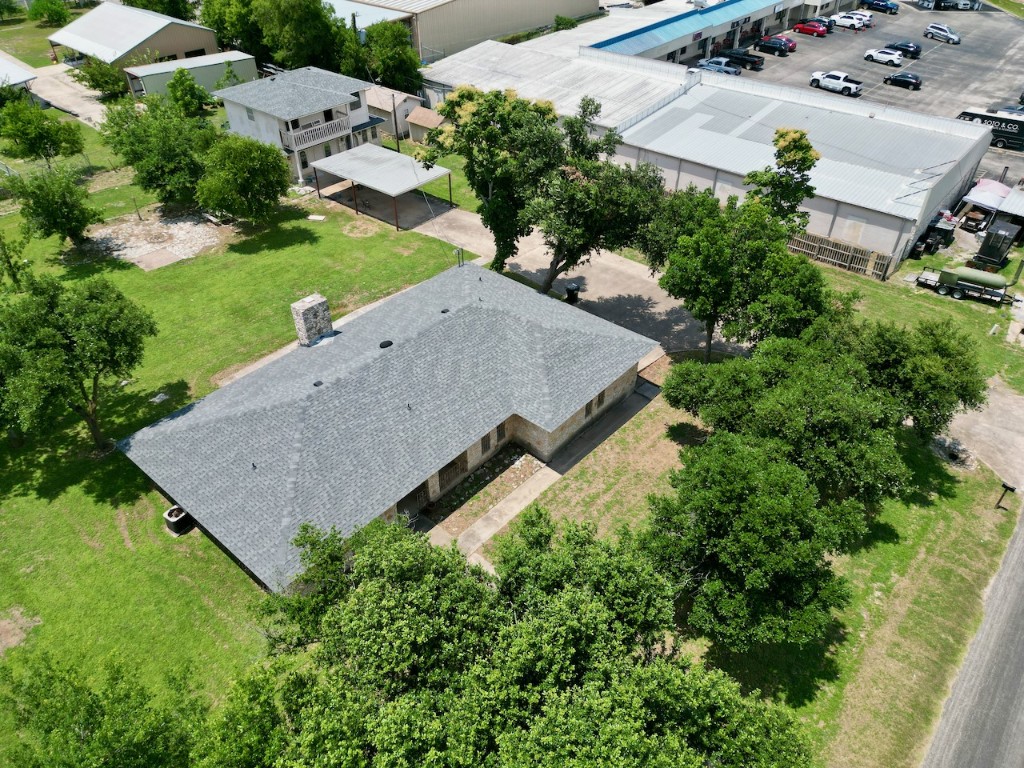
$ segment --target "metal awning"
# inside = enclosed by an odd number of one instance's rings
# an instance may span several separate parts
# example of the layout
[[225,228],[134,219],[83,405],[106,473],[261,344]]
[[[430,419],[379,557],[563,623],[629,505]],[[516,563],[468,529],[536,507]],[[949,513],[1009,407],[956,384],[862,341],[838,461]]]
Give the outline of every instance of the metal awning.
[[397,197],[418,188],[431,181],[449,175],[449,195],[451,203],[451,189],[450,170],[436,165],[429,169],[415,159],[376,145],[367,143],[335,155],[312,162],[318,190],[320,172],[351,181],[355,185],[363,186],[393,198],[395,210],[395,225],[398,230]]

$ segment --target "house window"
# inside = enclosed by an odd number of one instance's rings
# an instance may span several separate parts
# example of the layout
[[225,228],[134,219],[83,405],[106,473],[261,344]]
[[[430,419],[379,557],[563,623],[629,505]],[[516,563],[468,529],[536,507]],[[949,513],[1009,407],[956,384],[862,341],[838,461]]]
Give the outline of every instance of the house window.
[[246,107],[246,115],[248,119],[248,120],[253,121],[255,120],[254,112],[252,108]]
[[353,94],[354,98],[354,109],[360,109],[362,105],[361,97],[361,93],[357,93]]
[[600,408],[604,406],[605,400],[605,392],[603,391],[597,396],[597,407]]
[[346,150],[348,150],[352,149],[352,136],[350,135],[346,135],[345,140],[346,146]]
[[307,156],[305,150],[299,152],[300,165],[303,170],[309,167]]
[[371,137],[372,139],[376,139],[378,138],[378,134],[377,129],[376,127],[371,127],[370,131]]
[[324,122],[329,122],[333,120],[333,109],[325,109],[323,115]]
[[488,432],[481,440],[481,452],[484,454],[489,453],[491,449],[491,436]]
[[497,440],[500,442],[506,440],[506,427],[504,422],[499,424],[497,428]]
[[206,52],[204,48],[190,50],[184,53],[185,58],[192,58],[206,55]]
[[585,418],[590,418],[593,413],[593,401],[591,401],[586,404],[585,411]]
[[165,56],[156,58],[156,63],[163,62],[177,60],[178,56],[175,54]]
[[299,121],[298,119],[294,119],[290,121],[290,126],[292,130],[297,130],[299,127]]
[[332,154],[332,150],[330,142],[323,145],[323,151],[324,157],[330,157]]

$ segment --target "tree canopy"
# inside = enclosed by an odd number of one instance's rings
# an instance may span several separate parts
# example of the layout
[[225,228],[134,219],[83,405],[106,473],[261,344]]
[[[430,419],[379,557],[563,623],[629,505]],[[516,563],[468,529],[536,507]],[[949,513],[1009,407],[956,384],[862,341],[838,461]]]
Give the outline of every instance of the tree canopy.
[[820,156],[810,143],[804,130],[790,128],[778,128],[774,138],[776,165],[748,173],[743,182],[753,188],[747,193],[761,200],[777,218],[785,222],[790,231],[801,231],[807,228],[808,214],[799,211],[799,206],[807,199],[814,198],[814,188],[810,183],[810,173]]
[[[96,58],[89,58],[84,64],[70,71],[71,77],[87,87],[100,92],[102,99],[112,99],[129,94],[129,90],[126,78],[122,69],[114,64],[110,64]],[[148,57],[142,57],[131,63],[135,64],[148,62]]]
[[44,160],[49,168],[53,159],[59,156],[70,156],[83,152],[84,144],[80,125],[74,121],[63,121],[43,110],[29,99],[22,98],[8,102],[0,112],[0,137],[8,141],[4,149],[7,154],[18,157],[27,157]]
[[190,22],[195,19],[198,2],[194,0],[124,0],[124,5],[145,9]]
[[88,191],[77,183],[76,174],[68,167],[58,166],[38,173],[14,178],[9,182],[14,196],[21,204],[21,214],[29,230],[42,237],[54,235],[69,239],[76,245],[80,245],[84,239],[86,230],[89,226],[102,220],[100,211],[88,205]]
[[[251,0],[251,12],[259,27],[264,43],[276,62],[287,69],[314,66],[337,72],[340,62],[338,27],[344,27],[344,22],[334,18],[332,10],[321,0]],[[240,26],[242,19],[236,19],[235,23]]]
[[564,143],[560,165],[548,171],[525,210],[526,219],[541,231],[551,256],[548,271],[540,287],[541,293],[547,293],[558,276],[586,263],[600,249],[616,249],[635,244],[644,226],[650,221],[661,202],[664,192],[660,172],[650,164],[619,166],[608,159],[622,139],[615,131],[607,131],[594,139],[594,120],[600,113],[600,104],[587,96],[581,102],[578,114],[563,120]]
[[518,240],[529,233],[532,227],[525,214],[528,202],[534,197],[547,173],[559,165],[562,154],[563,136],[558,126],[558,117],[550,103],[539,103],[518,97],[512,90],[483,92],[469,87],[457,87],[437,109],[450,122],[429,132],[421,160],[430,165],[446,154],[457,154],[464,158],[467,181],[480,202],[480,218],[494,237],[496,253],[490,268],[500,271],[516,253]]
[[409,28],[401,22],[381,22],[369,25],[365,31],[365,52],[366,64],[375,82],[392,89],[415,94],[421,89],[423,79],[419,70],[420,66],[419,56],[411,46]]
[[71,20],[71,14],[63,0],[32,0],[28,10],[28,19],[42,21],[45,25],[55,27],[66,26]]
[[167,94],[169,99],[184,116],[191,117],[196,117],[202,114],[205,108],[213,104],[213,99],[208,91],[196,82],[194,77],[189,70],[181,68],[176,71],[167,84]]
[[287,191],[289,182],[289,168],[286,160],[277,148],[251,138],[230,134],[218,140],[202,159],[204,169],[196,190],[196,200],[204,209],[225,213],[257,223],[265,223],[278,206],[279,200]]
[[134,181],[142,188],[155,193],[161,202],[189,205],[195,202],[196,189],[204,169],[202,158],[218,138],[217,130],[204,118],[187,116],[170,100],[160,96],[146,97],[144,110],[140,110],[134,100],[126,99],[108,106],[101,132],[104,142],[134,168]]
[[6,423],[15,424],[22,432],[31,432],[53,424],[69,410],[84,421],[96,446],[104,447],[106,442],[101,426],[100,407],[104,390],[111,380],[126,378],[141,361],[146,338],[156,334],[156,324],[149,313],[135,304],[105,278],[93,277],[67,286],[51,277],[34,279],[28,291],[0,304],[0,413]]
[[[725,337],[756,342],[768,337],[797,335],[830,306],[830,293],[819,270],[803,257],[789,253],[787,248],[788,232],[785,225],[756,197],[748,198],[741,203],[732,196],[724,207],[716,210],[697,193],[688,193],[673,205],[685,209],[698,208],[703,217],[697,226],[687,225],[688,234],[682,234],[670,250],[659,283],[670,295],[683,301],[688,312],[706,327],[705,360],[709,359],[714,330],[721,324]],[[670,223],[657,236],[656,243],[670,242]],[[649,245],[659,261],[661,245]]]
[[264,40],[263,32],[253,10],[254,0],[203,0],[200,9],[200,20],[202,24],[214,30],[221,45],[248,52],[255,57],[258,62],[265,63],[271,59],[271,53]]

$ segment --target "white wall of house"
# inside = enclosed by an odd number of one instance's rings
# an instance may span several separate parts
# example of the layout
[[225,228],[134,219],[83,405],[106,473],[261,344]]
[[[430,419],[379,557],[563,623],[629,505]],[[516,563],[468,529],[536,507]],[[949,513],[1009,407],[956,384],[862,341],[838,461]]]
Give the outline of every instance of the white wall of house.
[[[409,137],[410,126],[406,119],[414,108],[422,104],[418,97],[409,96],[400,100],[396,98],[395,103],[395,111],[397,115],[397,126],[401,138]],[[371,106],[368,109],[369,114],[384,119],[385,123],[379,127],[386,133],[395,134],[395,119],[390,105],[385,109],[378,108]]]
[[281,147],[280,132],[280,121],[275,117],[256,110],[250,110],[240,104],[227,100],[223,100],[231,131],[238,134],[249,137],[274,146]]

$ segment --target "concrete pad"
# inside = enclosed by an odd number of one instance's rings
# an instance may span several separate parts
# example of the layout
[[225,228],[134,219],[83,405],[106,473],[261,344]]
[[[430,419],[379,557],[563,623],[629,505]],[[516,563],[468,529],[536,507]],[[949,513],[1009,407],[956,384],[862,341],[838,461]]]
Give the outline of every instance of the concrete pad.
[[99,93],[84,86],[73,80],[70,74],[70,68],[62,64],[36,69],[37,78],[32,84],[33,92],[46,99],[54,106],[66,112],[74,113],[80,121],[97,129],[102,123],[105,116],[105,106],[98,101]]
[[972,411],[960,414],[953,420],[949,431],[951,435],[961,441],[982,461],[990,467],[1004,481],[1020,489],[1024,496],[1024,397],[1016,393],[998,378],[993,378],[989,383],[987,404],[979,411]]
[[182,257],[166,249],[158,249],[133,258],[124,259],[135,264],[145,271],[151,271],[159,268],[183,260],[187,257]]

